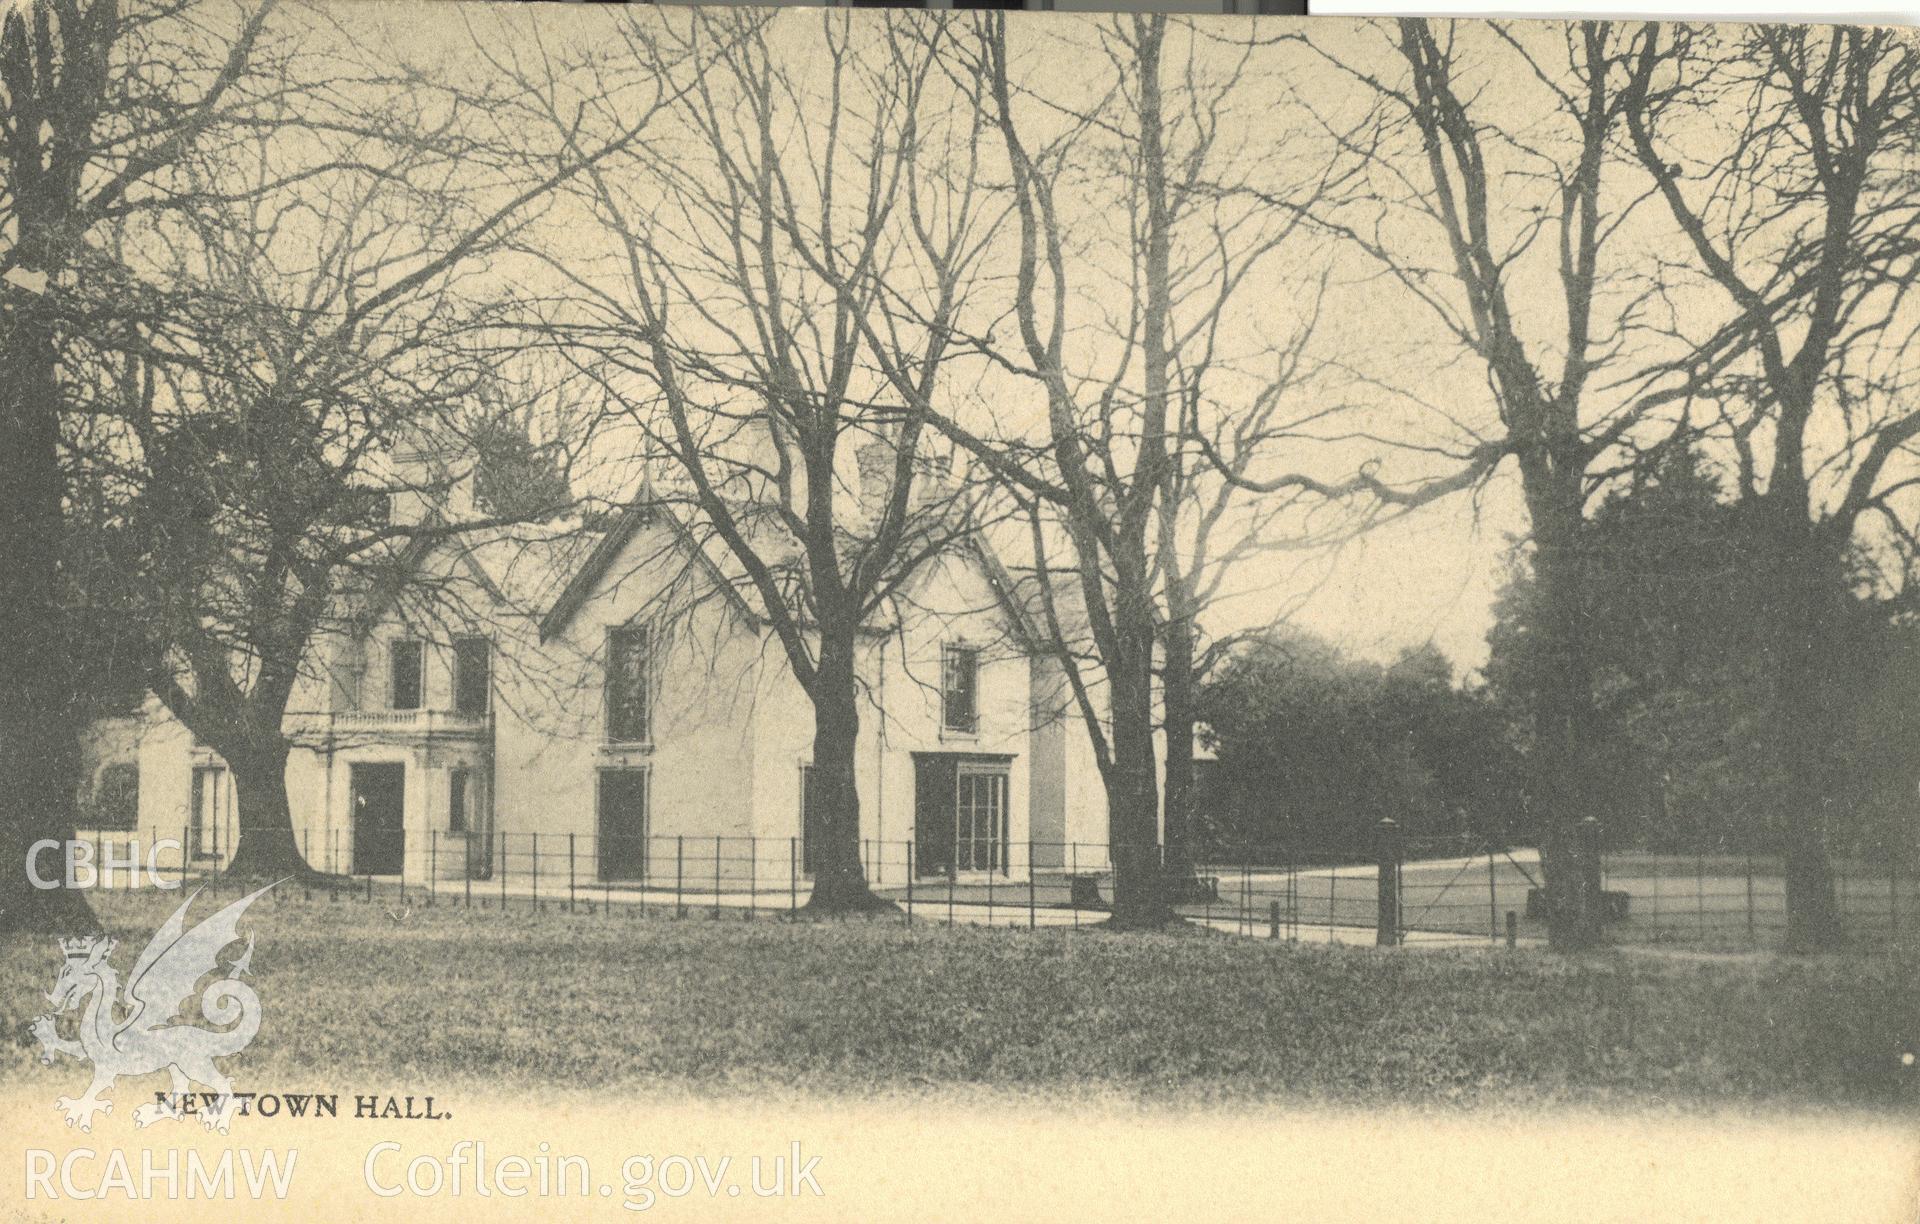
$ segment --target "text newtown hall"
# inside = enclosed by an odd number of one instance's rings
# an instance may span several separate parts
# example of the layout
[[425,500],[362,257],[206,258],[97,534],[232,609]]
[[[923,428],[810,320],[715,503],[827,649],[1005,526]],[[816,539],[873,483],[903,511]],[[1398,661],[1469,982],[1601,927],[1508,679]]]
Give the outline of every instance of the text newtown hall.
[[[488,879],[672,888],[676,879],[804,890],[809,869],[811,706],[745,583],[666,506],[640,501],[603,530],[480,542],[442,541],[415,559],[431,610],[395,597],[369,603],[316,646],[285,726],[295,745],[286,771],[296,837],[316,869],[419,880]],[[1024,879],[1030,871],[1101,871],[1107,863],[1105,805],[1090,744],[1054,661],[1039,651],[1016,579],[980,538],[965,538],[923,566],[862,639],[862,705],[857,770],[863,856],[876,886],[899,889],[914,878]],[[231,854],[239,833],[236,797],[224,762],[151,699],[139,743],[139,822],[141,839],[184,838],[199,866],[216,867]]]

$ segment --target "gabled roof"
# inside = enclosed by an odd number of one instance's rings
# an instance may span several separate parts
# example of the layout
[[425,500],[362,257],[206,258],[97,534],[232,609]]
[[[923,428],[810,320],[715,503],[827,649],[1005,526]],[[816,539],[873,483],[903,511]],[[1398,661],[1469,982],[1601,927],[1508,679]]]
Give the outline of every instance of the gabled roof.
[[[546,534],[498,536],[478,541],[464,535],[412,536],[399,548],[397,575],[413,575],[442,547],[451,551],[453,561],[497,604],[506,609],[528,611],[541,606],[560,575],[572,571],[580,551],[596,536],[571,526]],[[374,624],[397,604],[407,586],[403,579],[381,582],[367,594],[367,601],[355,619],[363,629]]]
[[1054,613],[1059,623],[1061,634],[1069,645],[1085,642],[1091,632],[1078,569],[1073,567],[1048,566],[1044,571],[1032,566],[1016,566],[1009,569],[1014,597],[1034,634],[1036,643],[1049,643],[1052,638],[1044,602],[1044,592],[1051,592]]
[[762,622],[704,548],[700,547],[685,523],[665,503],[641,497],[630,503],[621,513],[617,521],[575,571],[541,619],[539,629],[542,642],[563,631],[600,584],[610,566],[641,528],[654,523],[665,527],[681,550],[713,581],[732,607],[755,627]]
[[1041,627],[1024,605],[1017,580],[982,533],[976,529],[969,532],[966,538],[969,549],[981,564],[997,600],[1022,646],[1031,653],[1037,651],[1044,637]]
[[[701,569],[748,624],[757,628],[765,625],[766,617],[754,609],[680,516],[667,503],[642,497],[634,500],[574,572],[540,621],[540,637],[544,641],[563,631],[601,583],[612,564],[642,527],[656,523],[666,528],[691,561]],[[1045,638],[1036,620],[1023,605],[1021,584],[1006,567],[981,531],[971,528],[960,536],[961,548],[980,564],[996,601],[1024,649],[1035,650]]]

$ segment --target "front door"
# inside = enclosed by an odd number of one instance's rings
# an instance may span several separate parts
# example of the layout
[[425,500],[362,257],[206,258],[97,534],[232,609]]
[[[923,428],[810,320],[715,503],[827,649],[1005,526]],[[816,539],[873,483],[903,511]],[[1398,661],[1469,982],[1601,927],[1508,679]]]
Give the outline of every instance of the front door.
[[404,800],[405,766],[397,763],[356,764],[351,767],[352,839],[352,873],[367,875],[397,875],[403,872],[405,852],[404,827]]
[[956,781],[956,759],[949,755],[924,754],[915,756],[915,866],[917,875],[940,876],[951,874],[954,868],[955,830],[953,795]]
[[600,875],[603,880],[645,880],[647,858],[647,772],[644,768],[602,769],[599,774],[598,815],[598,852]]

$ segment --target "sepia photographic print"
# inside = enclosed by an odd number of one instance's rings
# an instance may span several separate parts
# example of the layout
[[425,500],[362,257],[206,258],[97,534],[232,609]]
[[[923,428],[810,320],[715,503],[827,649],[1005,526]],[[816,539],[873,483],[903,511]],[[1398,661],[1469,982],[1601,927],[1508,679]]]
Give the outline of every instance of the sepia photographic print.
[[406,0],[0,0],[0,1199],[10,1220],[405,1219],[1915,1221],[1920,1196],[1920,298],[1920,40],[1891,26],[1300,17],[1237,0],[1139,7],[602,5]]

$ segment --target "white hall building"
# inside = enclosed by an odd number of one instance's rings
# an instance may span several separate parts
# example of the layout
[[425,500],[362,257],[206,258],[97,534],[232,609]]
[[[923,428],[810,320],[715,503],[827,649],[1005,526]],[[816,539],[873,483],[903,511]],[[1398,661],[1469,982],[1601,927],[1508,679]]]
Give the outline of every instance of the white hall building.
[[[544,888],[680,883],[805,890],[813,711],[775,635],[728,573],[724,552],[702,546],[669,508],[642,500],[602,532],[436,546],[415,559],[432,608],[374,602],[316,646],[286,723],[295,745],[287,775],[295,833],[316,869],[414,881],[540,877]],[[1106,803],[1087,734],[1054,660],[1039,652],[1014,579],[979,538],[968,538],[924,564],[863,637],[857,771],[863,853],[875,886],[901,889],[914,880],[1023,880],[1032,872],[1101,872],[1107,863]],[[151,699],[138,749],[140,837],[186,839],[197,862],[215,867],[231,854],[238,831],[232,778],[221,759]]]

